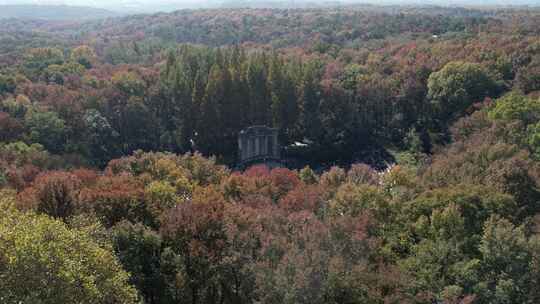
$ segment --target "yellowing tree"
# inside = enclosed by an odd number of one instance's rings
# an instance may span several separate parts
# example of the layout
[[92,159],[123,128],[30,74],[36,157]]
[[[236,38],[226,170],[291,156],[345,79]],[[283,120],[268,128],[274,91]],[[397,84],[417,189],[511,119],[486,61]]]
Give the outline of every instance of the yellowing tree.
[[31,213],[22,213],[6,206],[5,202],[0,202],[0,303],[10,304],[15,303],[50,304],[63,303],[67,304],[71,303],[122,304],[137,303],[137,294],[135,289],[128,284],[128,275],[121,267],[110,248],[102,248],[85,233],[81,231],[69,228],[63,223],[43,215],[38,215]]
[[97,57],[93,49],[85,44],[74,49],[73,50],[71,54],[70,59],[74,62],[80,64],[86,68],[91,68],[95,63],[97,59]]

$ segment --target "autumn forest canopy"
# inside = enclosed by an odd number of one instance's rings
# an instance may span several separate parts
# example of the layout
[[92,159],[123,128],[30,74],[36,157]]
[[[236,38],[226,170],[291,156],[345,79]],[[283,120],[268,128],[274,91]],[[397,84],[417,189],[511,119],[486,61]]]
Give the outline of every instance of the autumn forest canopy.
[[[0,19],[0,303],[196,304],[367,303],[519,304],[540,302],[540,18],[540,10],[532,8],[466,8],[369,6],[358,5],[344,8],[296,9],[201,9],[83,21]],[[255,124],[277,128],[285,167],[270,169],[261,164],[238,171],[238,132]]]

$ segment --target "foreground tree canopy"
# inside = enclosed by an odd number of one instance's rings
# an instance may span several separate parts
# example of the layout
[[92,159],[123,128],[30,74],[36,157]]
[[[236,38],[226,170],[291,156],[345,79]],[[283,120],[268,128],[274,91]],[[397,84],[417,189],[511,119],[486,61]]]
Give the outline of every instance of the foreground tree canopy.
[[[0,20],[0,303],[13,303],[282,304],[373,303],[516,304],[540,302],[540,16],[537,10],[506,9],[410,8],[356,6],[344,9],[245,9],[184,11],[87,22]],[[263,165],[236,172],[237,133],[252,124],[277,127],[283,156],[290,168],[269,169]]]
[[128,282],[129,277],[109,248],[100,246],[88,233],[80,230],[67,228],[64,223],[41,215],[16,211],[7,199],[2,198],[0,214],[0,289],[0,300],[5,303],[137,303],[137,292]]

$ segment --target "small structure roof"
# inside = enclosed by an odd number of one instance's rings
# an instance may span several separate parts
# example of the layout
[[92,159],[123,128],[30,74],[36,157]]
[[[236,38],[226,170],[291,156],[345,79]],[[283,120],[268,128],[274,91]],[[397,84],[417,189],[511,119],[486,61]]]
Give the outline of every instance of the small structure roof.
[[276,129],[261,125],[256,125],[258,126],[252,126],[240,131],[239,136],[254,136],[271,135],[279,130]]

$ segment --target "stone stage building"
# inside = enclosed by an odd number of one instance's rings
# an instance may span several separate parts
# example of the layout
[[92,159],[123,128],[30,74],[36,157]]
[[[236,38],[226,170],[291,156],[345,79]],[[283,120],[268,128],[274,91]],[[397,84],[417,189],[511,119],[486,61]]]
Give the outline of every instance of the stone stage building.
[[274,128],[270,128],[266,126],[253,126],[241,131],[238,136],[239,154],[238,156],[239,160],[238,168],[246,168],[252,165],[259,164],[266,164],[269,168],[281,167],[280,149],[281,149],[278,139],[278,130]]

